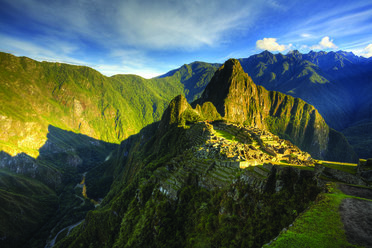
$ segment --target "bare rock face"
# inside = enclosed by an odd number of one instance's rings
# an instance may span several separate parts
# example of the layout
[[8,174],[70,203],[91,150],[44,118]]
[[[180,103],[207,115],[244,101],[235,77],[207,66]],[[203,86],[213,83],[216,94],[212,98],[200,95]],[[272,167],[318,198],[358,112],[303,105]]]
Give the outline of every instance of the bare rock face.
[[11,172],[33,178],[39,180],[47,185],[51,188],[55,188],[59,186],[62,181],[62,177],[61,173],[51,168],[44,166],[40,165],[37,160],[28,155],[24,153],[17,154],[16,156],[12,156],[0,150],[0,168],[8,170]]
[[[238,60],[230,59],[217,71],[203,93],[201,98],[193,103],[193,105],[202,105],[206,102],[211,102],[216,108],[219,114],[228,121],[247,125],[267,130],[284,138],[289,139],[296,145],[308,152],[315,158],[346,161],[357,161],[356,155],[344,137],[339,133],[329,128],[322,117],[314,107],[300,99],[274,91],[267,91],[264,87],[256,85],[248,75],[243,70]],[[337,145],[343,148],[337,150]]]
[[363,178],[368,182],[372,182],[372,158],[370,158],[366,160],[360,160],[357,168],[358,174],[359,175]]

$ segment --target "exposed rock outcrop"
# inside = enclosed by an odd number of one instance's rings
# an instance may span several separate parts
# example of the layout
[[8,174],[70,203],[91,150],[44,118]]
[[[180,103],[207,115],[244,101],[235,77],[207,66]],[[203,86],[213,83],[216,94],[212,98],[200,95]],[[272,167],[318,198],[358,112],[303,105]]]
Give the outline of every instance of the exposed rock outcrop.
[[22,175],[39,180],[53,189],[61,185],[62,179],[62,174],[56,170],[47,166],[43,166],[43,165],[37,162],[37,160],[31,157],[24,153],[20,153],[13,157],[6,153],[0,150],[0,167],[8,170],[11,172]]

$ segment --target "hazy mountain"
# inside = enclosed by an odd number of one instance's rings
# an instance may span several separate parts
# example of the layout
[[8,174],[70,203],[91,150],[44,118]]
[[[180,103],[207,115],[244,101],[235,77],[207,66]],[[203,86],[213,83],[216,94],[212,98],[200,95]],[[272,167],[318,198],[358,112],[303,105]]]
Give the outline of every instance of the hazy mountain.
[[204,89],[209,82],[215,72],[222,64],[213,64],[202,62],[192,62],[194,63],[184,65],[177,69],[171,71],[159,77],[160,78],[168,77],[172,77],[177,79],[183,84],[185,88],[184,93],[188,101],[191,102],[195,100],[200,97]]

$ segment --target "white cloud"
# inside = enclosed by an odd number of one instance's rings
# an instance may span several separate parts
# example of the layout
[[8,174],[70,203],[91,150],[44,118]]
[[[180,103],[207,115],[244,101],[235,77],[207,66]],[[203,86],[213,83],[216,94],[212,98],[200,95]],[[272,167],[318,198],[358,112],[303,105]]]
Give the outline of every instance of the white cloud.
[[326,36],[322,38],[320,42],[316,45],[311,46],[310,49],[318,50],[327,49],[337,48],[337,46],[333,43],[333,39],[332,41],[328,36]]
[[256,42],[256,46],[258,49],[272,51],[277,51],[281,52],[287,49],[288,47],[285,45],[281,45],[276,42],[277,39],[275,38],[263,38],[263,40],[257,40]]
[[368,45],[360,52],[360,56],[366,57],[367,58],[372,57],[372,43]]

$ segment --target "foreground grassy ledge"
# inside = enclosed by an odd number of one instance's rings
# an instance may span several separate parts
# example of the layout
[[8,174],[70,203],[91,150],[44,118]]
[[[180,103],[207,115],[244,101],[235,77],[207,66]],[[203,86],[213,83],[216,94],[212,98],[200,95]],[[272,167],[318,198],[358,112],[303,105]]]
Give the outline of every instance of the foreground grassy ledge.
[[284,229],[277,238],[270,243],[263,246],[267,248],[272,247],[282,248],[293,247],[360,247],[362,246],[353,245],[348,242],[345,235],[344,226],[341,220],[339,209],[342,200],[349,198],[358,198],[356,197],[344,194],[338,189],[336,183],[329,183],[326,185],[329,193],[321,193],[314,204],[310,206],[308,210],[301,214],[296,220],[288,229],[289,230]]

